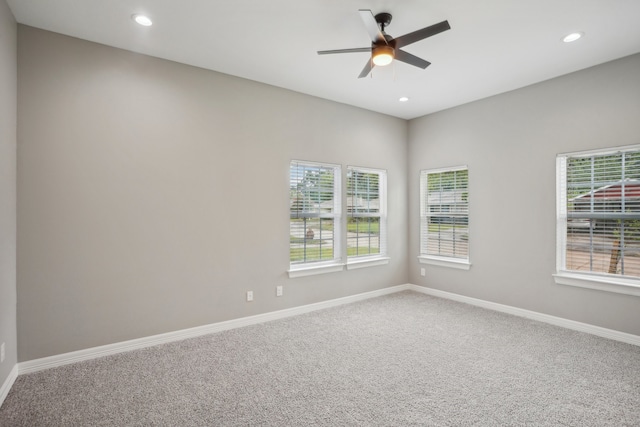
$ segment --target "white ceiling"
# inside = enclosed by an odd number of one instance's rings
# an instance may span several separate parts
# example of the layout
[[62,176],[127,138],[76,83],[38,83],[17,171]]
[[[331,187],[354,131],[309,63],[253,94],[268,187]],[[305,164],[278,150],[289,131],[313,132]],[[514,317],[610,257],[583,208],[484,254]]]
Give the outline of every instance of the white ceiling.
[[[257,0],[7,0],[18,22],[24,24],[108,45],[221,72],[406,119],[413,118],[500,93],[640,52],[640,0]],[[358,13],[358,9],[370,9],[373,13],[390,12],[394,17],[386,32],[396,37],[445,20],[449,21],[452,29],[406,47],[406,51],[433,63],[424,70],[396,61],[388,67],[377,67],[368,78],[357,78],[368,57],[367,52],[318,56],[315,51],[370,46],[370,40]],[[141,27],[130,18],[133,13],[147,13],[155,23],[150,27]],[[561,42],[564,36],[575,31],[585,32],[583,39],[569,44]],[[410,97],[408,103],[397,102],[400,96]]]

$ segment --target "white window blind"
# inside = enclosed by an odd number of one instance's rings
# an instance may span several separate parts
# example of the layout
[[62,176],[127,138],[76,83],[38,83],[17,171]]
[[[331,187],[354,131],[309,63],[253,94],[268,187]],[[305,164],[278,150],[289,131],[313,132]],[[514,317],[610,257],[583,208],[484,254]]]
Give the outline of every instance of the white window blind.
[[559,245],[558,270],[563,271],[576,272],[604,276],[640,277],[640,147],[636,146],[623,149],[561,155],[557,159],[558,185],[558,237]]
[[469,242],[468,221],[469,217],[468,192],[468,171],[466,167],[458,167],[445,169],[421,171],[420,180],[420,211],[421,215],[420,256],[431,256],[462,260],[469,260]]
[[339,236],[341,212],[341,193],[340,189],[341,173],[340,166],[335,165],[297,161],[291,161],[290,169],[290,265],[298,265],[306,263],[335,262],[339,261],[341,257],[339,246],[340,240]]
[[386,171],[382,170],[368,169],[349,166],[347,170],[347,249],[348,259],[353,259],[361,257],[382,257],[387,255],[386,210]]

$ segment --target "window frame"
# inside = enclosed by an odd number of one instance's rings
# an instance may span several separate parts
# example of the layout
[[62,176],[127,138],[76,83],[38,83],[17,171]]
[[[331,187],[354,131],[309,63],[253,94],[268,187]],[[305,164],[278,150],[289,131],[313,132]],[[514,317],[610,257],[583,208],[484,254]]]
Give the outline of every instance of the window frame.
[[[424,169],[420,171],[419,182],[420,199],[419,252],[418,260],[422,264],[428,264],[464,270],[469,270],[471,266],[470,253],[470,245],[467,249],[466,257],[458,257],[428,254],[424,249],[428,243],[428,220],[432,205],[428,205],[428,181],[429,175],[441,174],[448,172],[467,171],[467,194],[466,209],[467,231],[467,245],[469,245],[470,225],[470,221],[469,214],[470,210],[469,191],[469,169],[467,165],[432,169]],[[446,212],[440,211],[439,213],[447,213],[450,215],[443,215],[452,218],[460,218],[457,214],[450,212]]]
[[640,296],[640,277],[615,275],[606,273],[577,270],[570,270],[566,268],[567,233],[568,214],[567,210],[567,159],[594,156],[602,156],[630,152],[640,152],[640,145],[626,146],[557,154],[556,159],[556,272],[552,275],[556,284],[592,289],[629,295]]
[[[346,269],[355,269],[378,265],[388,264],[389,260],[388,253],[387,212],[387,171],[383,169],[379,169],[347,165],[346,169],[345,184],[347,201],[346,205],[345,224],[345,253],[347,257]],[[353,171],[369,174],[378,174],[378,195],[379,205],[377,214],[367,213],[359,213],[349,212],[348,199],[353,196],[350,193],[349,172]],[[346,230],[349,218],[379,218],[379,253],[375,254],[348,256],[348,230]]]
[[[287,272],[290,278],[319,274],[341,271],[345,268],[342,257],[342,167],[338,164],[311,161],[297,160],[291,160],[289,163],[289,187],[290,191],[289,202],[289,235],[291,236],[292,203],[291,195],[292,169],[296,166],[300,166],[314,168],[320,168],[333,171],[333,207],[331,213],[310,213],[311,217],[325,218],[333,220],[333,257],[331,260],[316,260],[291,263],[291,255],[289,261],[289,268]],[[291,248],[292,242],[289,243],[289,251],[291,254]]]

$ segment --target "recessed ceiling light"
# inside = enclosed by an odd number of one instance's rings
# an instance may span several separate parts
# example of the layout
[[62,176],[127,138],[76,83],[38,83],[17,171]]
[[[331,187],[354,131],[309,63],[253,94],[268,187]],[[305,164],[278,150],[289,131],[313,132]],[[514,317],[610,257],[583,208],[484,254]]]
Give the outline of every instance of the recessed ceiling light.
[[134,14],[133,16],[132,14],[132,19],[137,23],[143,26],[150,26],[153,24],[151,20],[148,16],[140,14]]
[[408,97],[404,96],[399,98],[399,102],[406,102],[410,99]]
[[567,43],[573,42],[581,38],[584,34],[583,32],[576,32],[569,34],[563,38],[563,40],[566,44]]

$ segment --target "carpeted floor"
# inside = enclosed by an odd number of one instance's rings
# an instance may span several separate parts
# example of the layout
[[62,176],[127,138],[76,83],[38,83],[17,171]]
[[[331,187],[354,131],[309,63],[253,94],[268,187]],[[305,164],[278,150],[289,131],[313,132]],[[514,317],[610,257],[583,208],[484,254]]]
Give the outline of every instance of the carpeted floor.
[[634,346],[500,313],[407,291],[304,315],[19,376],[0,410],[0,426],[430,426],[640,426],[640,347]]

